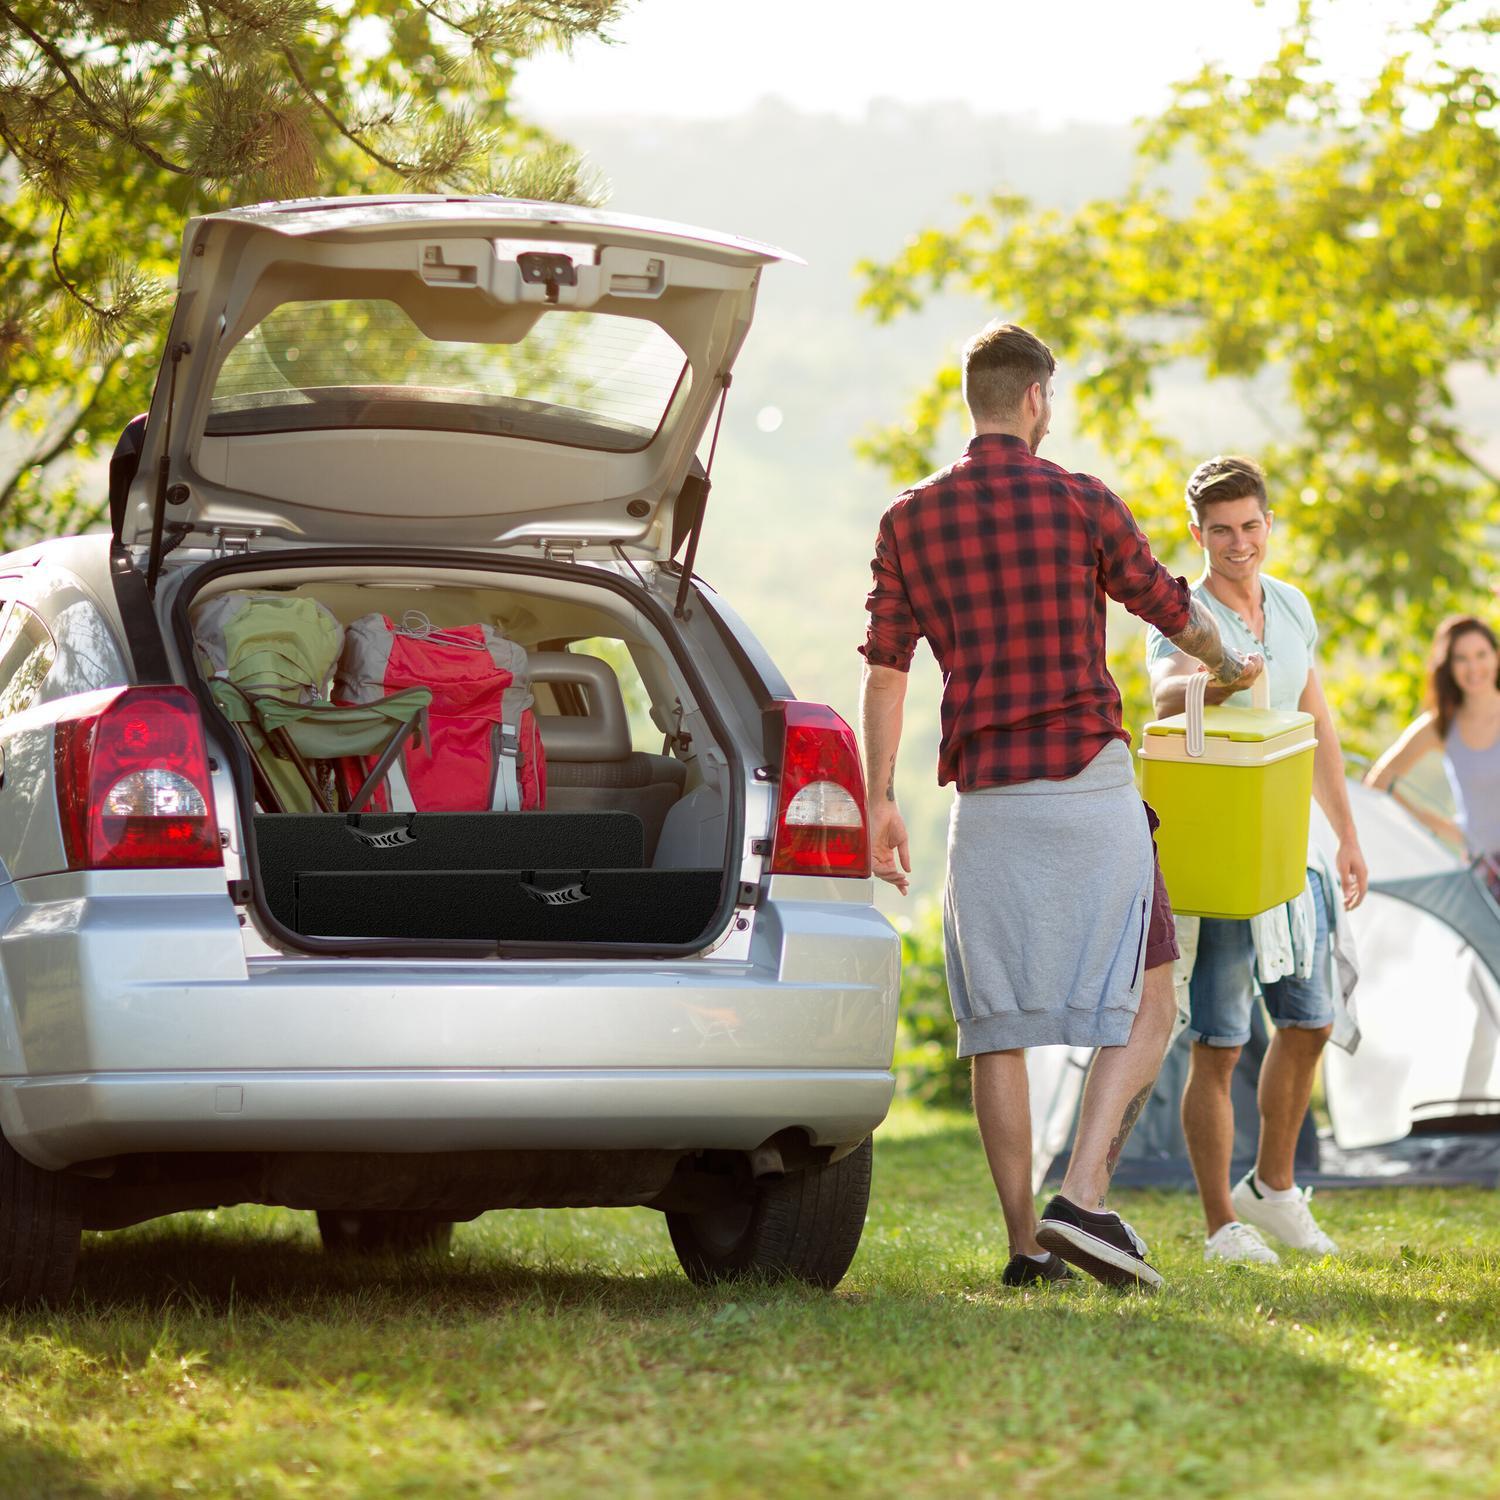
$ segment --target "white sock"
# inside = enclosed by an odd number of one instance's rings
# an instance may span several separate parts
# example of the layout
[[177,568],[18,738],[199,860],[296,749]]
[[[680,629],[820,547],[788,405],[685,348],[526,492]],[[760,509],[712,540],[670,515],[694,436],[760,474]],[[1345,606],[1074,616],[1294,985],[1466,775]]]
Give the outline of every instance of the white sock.
[[1269,1201],[1278,1201],[1294,1198],[1299,1194],[1295,1186],[1285,1190],[1277,1190],[1270,1187],[1262,1180],[1256,1172],[1253,1176],[1253,1184],[1257,1192],[1265,1199]]

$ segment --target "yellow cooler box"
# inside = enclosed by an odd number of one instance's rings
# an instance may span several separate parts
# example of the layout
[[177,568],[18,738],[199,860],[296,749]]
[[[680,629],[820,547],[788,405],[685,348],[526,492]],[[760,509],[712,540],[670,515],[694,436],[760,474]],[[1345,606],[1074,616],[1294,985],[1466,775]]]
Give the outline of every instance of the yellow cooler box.
[[[1157,839],[1163,873],[1173,910],[1183,915],[1246,919],[1294,898],[1305,886],[1315,741],[1313,717],[1305,712],[1204,705],[1205,673],[1190,685],[1187,712],[1147,725],[1140,752],[1143,763],[1143,794],[1162,820]],[[1266,703],[1265,674],[1255,683],[1257,705]]]

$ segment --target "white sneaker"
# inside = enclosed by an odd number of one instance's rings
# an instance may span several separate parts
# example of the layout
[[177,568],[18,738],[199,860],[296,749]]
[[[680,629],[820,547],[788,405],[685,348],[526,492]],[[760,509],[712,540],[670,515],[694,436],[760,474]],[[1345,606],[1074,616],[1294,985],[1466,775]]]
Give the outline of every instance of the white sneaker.
[[1206,1262],[1221,1261],[1236,1263],[1278,1264],[1281,1258],[1267,1245],[1257,1230],[1248,1224],[1235,1220],[1223,1225],[1205,1241],[1204,1258]]
[[1335,1255],[1339,1253],[1337,1244],[1319,1226],[1309,1207],[1311,1188],[1294,1190],[1286,1195],[1269,1196],[1256,1186],[1253,1168],[1232,1190],[1231,1203],[1241,1219],[1294,1249],[1316,1255]]

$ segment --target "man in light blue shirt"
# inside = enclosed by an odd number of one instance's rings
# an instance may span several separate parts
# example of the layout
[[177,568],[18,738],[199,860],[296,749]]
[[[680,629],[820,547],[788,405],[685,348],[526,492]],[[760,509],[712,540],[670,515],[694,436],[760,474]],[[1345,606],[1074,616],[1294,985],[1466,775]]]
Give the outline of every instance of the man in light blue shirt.
[[[1211,609],[1227,647],[1264,657],[1272,709],[1303,710],[1315,719],[1314,795],[1338,838],[1336,868],[1342,891],[1328,892],[1319,873],[1308,870],[1317,913],[1314,963],[1309,978],[1290,975],[1261,985],[1275,1034],[1262,1066],[1258,1091],[1261,1118],[1256,1165],[1231,1190],[1229,1176],[1234,1130],[1230,1077],[1250,1032],[1256,953],[1250,922],[1203,918],[1190,989],[1192,1059],[1182,1102],[1183,1129],[1207,1221],[1206,1260],[1273,1262],[1279,1258],[1260,1236],[1262,1230],[1296,1249],[1327,1255],[1338,1249],[1316,1222],[1294,1178],[1295,1144],[1334,1017],[1329,958],[1330,902],[1339,896],[1350,909],[1363,899],[1368,879],[1350,808],[1338,735],[1316,669],[1318,630],[1303,592],[1262,572],[1273,523],[1263,472],[1250,458],[1212,458],[1195,470],[1186,487],[1193,539],[1205,549],[1205,570],[1192,592]],[[1184,711],[1187,682],[1202,668],[1153,629],[1146,642],[1155,711],[1162,717]],[[1249,692],[1230,695],[1210,684],[1206,702],[1250,706]]]

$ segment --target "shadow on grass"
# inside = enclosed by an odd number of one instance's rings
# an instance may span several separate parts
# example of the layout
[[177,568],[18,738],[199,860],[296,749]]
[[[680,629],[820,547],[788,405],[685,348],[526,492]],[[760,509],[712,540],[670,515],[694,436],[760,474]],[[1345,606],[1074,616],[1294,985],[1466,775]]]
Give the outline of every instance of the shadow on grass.
[[[1090,1472],[1109,1473],[1117,1434],[1180,1433],[1162,1445],[1158,1475],[1187,1486],[1213,1479],[1211,1454],[1298,1454],[1301,1480],[1313,1486],[1392,1433],[1382,1381],[1304,1330],[1364,1341],[1380,1337],[1445,1355],[1459,1342],[1490,1349],[1497,1341],[1491,1303],[1451,1288],[1439,1326],[1419,1267],[1408,1267],[1404,1286],[1319,1283],[1310,1274],[1188,1276],[1161,1298],[1123,1297],[1089,1286],[1059,1293],[1009,1294],[974,1260],[939,1272],[920,1259],[872,1254],[836,1294],[753,1281],[709,1290],[691,1286],[672,1264],[663,1232],[660,1255],[638,1234],[610,1248],[608,1264],[555,1263],[533,1248],[529,1260],[461,1229],[453,1256],[330,1260],[311,1238],[185,1220],[127,1236],[90,1238],[71,1306],[0,1319],[0,1353],[43,1341],[102,1368],[143,1368],[198,1356],[254,1392],[295,1393],[320,1403],[343,1391],[397,1410],[416,1402],[464,1423],[470,1411],[538,1397],[559,1409],[559,1434],[628,1422],[631,1402],[612,1408],[610,1391],[640,1381],[691,1408],[702,1382],[760,1369],[791,1383],[781,1395],[751,1389],[717,1411],[727,1441],[767,1418],[764,1402],[803,1403],[834,1433],[885,1391],[898,1393],[886,1419],[915,1434],[940,1421],[958,1445],[1071,1454]],[[26,1476],[57,1474],[56,1495],[97,1495],[58,1454],[23,1438],[14,1453]],[[920,1170],[926,1138],[889,1143]],[[129,1412],[116,1380],[105,1404]],[[1356,1433],[1346,1448],[1328,1441],[1329,1432]],[[953,1169],[951,1139],[938,1152]]]
[[157,1318],[168,1312],[206,1320],[259,1314],[274,1319],[357,1319],[373,1311],[401,1320],[426,1316],[446,1324],[546,1309],[553,1316],[584,1309],[608,1321],[711,1322],[727,1306],[835,1326],[841,1317],[907,1320],[916,1338],[929,1320],[965,1319],[1000,1332],[1020,1323],[1066,1330],[1094,1324],[1118,1331],[1122,1318],[1149,1309],[1149,1326],[1189,1331],[1221,1327],[1228,1318],[1391,1339],[1440,1355],[1461,1342],[1478,1351],[1500,1347],[1494,1297],[1450,1286],[1441,1264],[1349,1255],[1326,1270],[1309,1261],[1282,1269],[1239,1268],[1175,1278],[1157,1299],[1107,1292],[1092,1285],[1027,1296],[999,1287],[993,1269],[981,1257],[937,1269],[875,1249],[859,1260],[841,1289],[831,1294],[796,1284],[757,1278],[706,1289],[691,1284],[672,1262],[664,1225],[659,1249],[632,1239],[624,1263],[576,1264],[576,1248],[563,1264],[534,1249],[520,1256],[461,1230],[453,1254],[331,1258],[315,1242],[256,1236],[240,1226],[227,1233],[187,1220],[147,1235],[94,1237],[82,1257],[74,1301],[66,1307],[13,1316],[11,1324],[63,1328],[84,1319]]
[[18,1500],[28,1496],[40,1500],[90,1500],[107,1495],[112,1500],[156,1500],[157,1492],[121,1483],[117,1476],[97,1485],[83,1473],[78,1457],[30,1435],[7,1430],[0,1442],[0,1494]]
[[[594,1423],[626,1422],[629,1403],[612,1415],[613,1378],[721,1379],[736,1370],[798,1370],[797,1382],[778,1400],[808,1403],[839,1429],[880,1390],[899,1391],[895,1420],[916,1432],[937,1420],[999,1446],[1069,1445],[1085,1466],[1112,1464],[1112,1432],[1190,1429],[1188,1446],[1163,1453],[1162,1474],[1188,1480],[1205,1442],[1286,1448],[1307,1439],[1303,1478],[1333,1473],[1350,1455],[1313,1440],[1334,1430],[1374,1432],[1384,1419],[1378,1379],[1267,1331],[1268,1318],[1292,1319],[1299,1298],[1278,1293],[1274,1310],[1256,1308],[1250,1284],[1227,1289],[1244,1304],[1229,1315],[1204,1293],[1180,1302],[1125,1298],[1097,1290],[1024,1296],[864,1277],[855,1291],[833,1294],[756,1282],[706,1290],[654,1265],[641,1274],[517,1262],[484,1247],[442,1259],[333,1261],[309,1245],[187,1231],[89,1245],[74,1306],[0,1321],[0,1347],[40,1337],[104,1367],[142,1367],[200,1356],[252,1389],[324,1401],[340,1390],[396,1409],[415,1401],[465,1421],[474,1388],[514,1401],[516,1388],[549,1401],[583,1381]],[[58,1472],[58,1495],[94,1495],[57,1456],[26,1444],[19,1446],[29,1474]],[[1360,1302],[1359,1317],[1406,1321],[1406,1298],[1371,1296]],[[744,1401],[719,1413],[732,1429],[765,1417],[747,1391]]]
[[[467,1240],[460,1225],[453,1252],[411,1255],[329,1256],[317,1243],[256,1236],[241,1226],[222,1233],[189,1221],[123,1240],[102,1234],[87,1244],[80,1262],[73,1303],[49,1315],[64,1318],[81,1309],[146,1312],[176,1308],[207,1316],[270,1310],[279,1316],[318,1316],[321,1309],[335,1315],[351,1301],[430,1308],[449,1317],[494,1315],[512,1304],[542,1301],[559,1308],[607,1299],[632,1308],[690,1307],[704,1295],[673,1268],[630,1273],[611,1269],[563,1269],[543,1260],[513,1258],[481,1241]],[[661,1249],[671,1255],[664,1227]]]

